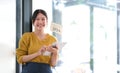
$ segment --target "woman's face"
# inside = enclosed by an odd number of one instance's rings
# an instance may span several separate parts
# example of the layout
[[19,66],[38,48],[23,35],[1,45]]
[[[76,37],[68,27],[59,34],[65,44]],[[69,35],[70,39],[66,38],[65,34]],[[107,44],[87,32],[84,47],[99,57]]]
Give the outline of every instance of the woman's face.
[[39,13],[36,18],[34,23],[32,24],[35,26],[35,30],[42,31],[40,30],[44,30],[44,28],[47,24],[47,18],[41,13]]

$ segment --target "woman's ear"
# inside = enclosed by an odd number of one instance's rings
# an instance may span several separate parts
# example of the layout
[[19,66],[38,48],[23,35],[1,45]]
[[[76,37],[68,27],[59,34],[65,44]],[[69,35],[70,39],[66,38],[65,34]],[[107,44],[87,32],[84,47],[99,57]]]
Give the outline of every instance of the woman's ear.
[[45,27],[49,26],[48,25],[48,20],[46,20],[46,24]]
[[32,25],[34,25],[33,19],[32,21]]

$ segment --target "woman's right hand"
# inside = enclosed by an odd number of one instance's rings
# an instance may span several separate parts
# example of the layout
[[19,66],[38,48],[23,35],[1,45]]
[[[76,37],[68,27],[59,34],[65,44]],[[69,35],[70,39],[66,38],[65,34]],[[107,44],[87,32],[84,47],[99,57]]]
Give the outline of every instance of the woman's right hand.
[[38,55],[41,55],[46,51],[47,47],[48,46],[43,46],[37,51]]
[[46,46],[41,47],[36,53],[35,53],[23,56],[22,60],[23,64],[25,62],[27,62],[33,59],[38,56],[43,54],[46,50]]

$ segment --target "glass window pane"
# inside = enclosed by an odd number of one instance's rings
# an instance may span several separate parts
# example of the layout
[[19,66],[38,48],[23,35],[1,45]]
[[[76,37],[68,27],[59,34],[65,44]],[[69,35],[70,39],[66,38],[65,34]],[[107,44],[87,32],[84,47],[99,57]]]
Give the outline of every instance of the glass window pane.
[[[62,33],[62,41],[67,43],[63,49],[62,47],[62,52],[60,56],[60,59],[62,63],[60,64],[62,65],[57,66],[56,69],[58,73],[79,73],[81,71],[85,71],[89,73],[90,73],[90,63],[89,65],[90,59],[90,30],[89,32],[90,28],[90,11],[88,6],[84,5],[80,4],[82,5],[76,5],[65,7],[62,9],[61,8],[62,18],[62,24],[63,28]],[[59,17],[58,18],[60,21]]]
[[97,73],[116,73],[116,69],[114,68],[116,68],[117,60],[117,53],[116,55],[117,51],[117,26],[116,11],[113,11],[105,9],[99,8],[95,8],[94,11],[94,72]]

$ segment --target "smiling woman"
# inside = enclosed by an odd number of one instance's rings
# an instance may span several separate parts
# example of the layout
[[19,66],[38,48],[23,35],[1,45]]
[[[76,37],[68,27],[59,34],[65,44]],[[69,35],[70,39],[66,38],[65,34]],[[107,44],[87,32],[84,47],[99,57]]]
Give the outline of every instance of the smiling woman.
[[[20,39],[19,42],[18,46],[16,50],[17,62],[20,64],[24,65],[23,70],[22,68],[22,73],[39,73],[37,72],[42,73],[52,73],[51,67],[54,67],[56,65],[58,58],[58,48],[57,44],[56,47],[52,47],[52,43],[57,42],[57,39],[53,36],[48,33],[47,34],[44,30],[47,24],[48,20],[47,13],[42,9],[36,9],[33,14],[32,17],[32,22],[35,30],[32,32],[25,32]],[[48,52],[50,52],[50,55],[43,54],[47,51]]]

